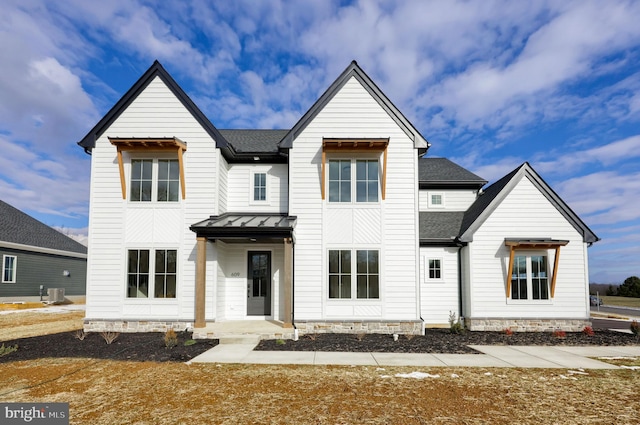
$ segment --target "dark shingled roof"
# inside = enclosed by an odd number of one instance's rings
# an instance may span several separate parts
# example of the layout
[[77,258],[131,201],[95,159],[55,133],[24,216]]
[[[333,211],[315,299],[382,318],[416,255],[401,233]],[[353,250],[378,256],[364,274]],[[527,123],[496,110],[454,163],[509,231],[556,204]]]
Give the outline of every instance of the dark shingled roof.
[[418,162],[419,181],[421,188],[432,187],[444,187],[465,186],[479,188],[485,185],[487,181],[462,167],[445,158],[420,158]]
[[469,208],[466,212],[460,230],[460,235],[462,235],[475,221],[504,188],[515,175],[524,165],[523,163],[522,165],[500,179],[486,188],[483,192]]
[[278,153],[278,144],[290,130],[246,129],[239,130],[237,129],[227,129],[225,130],[219,130],[223,136],[233,147],[236,152],[245,153]]
[[420,242],[445,242],[454,243],[454,240],[460,233],[461,224],[465,214],[464,211],[443,211],[439,212],[419,212],[419,234]]
[[87,254],[87,247],[72,239],[8,204],[0,200],[0,242],[7,242],[56,250]]

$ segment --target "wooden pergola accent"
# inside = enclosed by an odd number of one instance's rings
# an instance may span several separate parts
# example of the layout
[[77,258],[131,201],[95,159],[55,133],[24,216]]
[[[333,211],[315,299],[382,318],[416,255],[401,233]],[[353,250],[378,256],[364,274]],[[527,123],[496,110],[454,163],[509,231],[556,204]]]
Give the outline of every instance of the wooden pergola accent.
[[121,182],[122,198],[126,200],[126,182],[122,154],[123,151],[136,152],[142,151],[167,152],[177,152],[179,167],[182,199],[186,198],[186,188],[184,174],[183,152],[187,150],[186,143],[175,137],[167,138],[113,138],[109,137],[109,142],[117,148],[117,156]]
[[322,149],[321,194],[323,200],[325,199],[326,193],[326,153],[344,153],[383,152],[383,166],[381,182],[381,199],[385,200],[386,187],[387,155],[389,138],[369,138],[351,139],[323,138]]
[[554,267],[553,268],[551,283],[551,298],[553,298],[555,293],[556,280],[559,262],[560,250],[560,246],[565,246],[570,242],[566,240],[540,239],[538,240],[532,239],[505,239],[505,246],[510,247],[509,263],[507,271],[506,286],[506,297],[510,299],[511,293],[511,280],[513,267],[513,263],[516,250],[542,250],[555,249]]

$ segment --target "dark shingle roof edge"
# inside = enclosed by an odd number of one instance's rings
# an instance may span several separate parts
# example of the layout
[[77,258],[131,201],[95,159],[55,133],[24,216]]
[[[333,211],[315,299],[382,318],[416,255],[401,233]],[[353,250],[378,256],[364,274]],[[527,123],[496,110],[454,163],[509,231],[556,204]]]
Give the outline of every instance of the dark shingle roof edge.
[[9,248],[21,250],[35,251],[60,255],[65,255],[65,253],[82,254],[86,259],[87,247],[52,228],[1,200],[0,203],[0,245]]
[[446,158],[420,158],[418,162],[418,167],[419,183],[421,188],[452,187],[457,186],[479,188],[485,185],[487,181],[459,165]]
[[430,211],[426,212],[422,211],[419,214],[419,235],[420,243],[439,243],[447,245],[455,244],[460,231],[461,225],[465,212],[463,211],[440,211],[434,212]]
[[220,133],[209,120],[182,89],[160,63],[156,60],[152,65],[120,99],[109,111],[83,138],[78,144],[85,149],[86,152],[90,152],[95,146],[95,142],[104,132],[138,96],[151,82],[155,77],[159,77],[205,130],[215,141],[217,147],[222,148],[227,147],[228,143]]

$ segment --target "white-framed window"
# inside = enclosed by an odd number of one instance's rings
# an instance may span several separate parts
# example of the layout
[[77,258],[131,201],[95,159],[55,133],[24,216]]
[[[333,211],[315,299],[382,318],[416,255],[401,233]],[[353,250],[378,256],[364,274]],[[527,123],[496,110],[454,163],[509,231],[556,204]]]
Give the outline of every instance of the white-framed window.
[[433,208],[444,208],[444,193],[440,192],[429,192],[428,195],[428,207]]
[[[328,180],[329,194],[328,199],[330,203],[377,203],[379,199],[380,184],[379,159],[332,159],[327,162],[329,162],[329,171]],[[355,198],[351,195],[355,192]]]
[[179,161],[176,159],[131,159],[131,170],[129,200],[133,202],[179,202],[180,180]]
[[[358,299],[379,299],[380,283],[379,250],[348,250],[329,250],[328,255],[329,270],[328,274],[329,284],[329,299],[353,299],[354,297]],[[354,269],[356,277],[355,281],[356,285],[355,292],[352,287],[354,281],[352,278]]]
[[511,292],[510,296],[512,300],[549,300],[550,296],[549,285],[549,266],[547,254],[538,254],[514,255],[513,266],[511,272]]
[[[177,250],[171,249],[158,249],[154,250],[146,249],[128,249],[127,254],[127,298],[176,298],[177,282]],[[152,281],[149,276],[155,276]],[[150,260],[154,257],[154,261]]]
[[442,260],[439,258],[427,258],[427,264],[428,268],[427,273],[428,279],[433,280],[438,280],[442,278]]
[[2,272],[2,283],[16,283],[17,260],[17,256],[7,255],[3,255]]
[[263,172],[253,172],[252,185],[252,201],[257,202],[262,202],[267,201],[267,173]]

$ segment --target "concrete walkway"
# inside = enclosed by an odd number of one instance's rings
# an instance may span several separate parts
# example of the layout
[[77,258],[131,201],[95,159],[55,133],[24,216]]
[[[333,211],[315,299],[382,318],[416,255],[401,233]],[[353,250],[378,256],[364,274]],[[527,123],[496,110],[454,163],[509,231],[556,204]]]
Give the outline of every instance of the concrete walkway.
[[257,344],[252,343],[244,344],[221,344],[194,358],[188,363],[210,363],[277,364],[324,365],[400,366],[443,367],[500,367],[545,368],[606,369],[618,369],[617,366],[589,358],[592,357],[640,357],[640,346],[595,346],[591,347],[549,346],[470,346],[483,354],[436,354],[414,353],[374,353],[328,352],[278,351],[252,351]]

